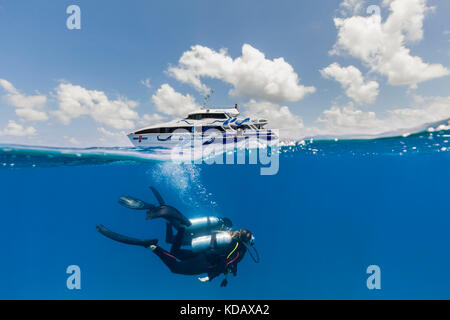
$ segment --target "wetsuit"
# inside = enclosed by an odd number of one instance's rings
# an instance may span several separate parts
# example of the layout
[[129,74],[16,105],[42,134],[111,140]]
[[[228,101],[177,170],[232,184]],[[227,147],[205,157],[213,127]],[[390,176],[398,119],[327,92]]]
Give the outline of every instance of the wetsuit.
[[194,253],[193,251],[180,249],[184,231],[180,230],[177,235],[170,252],[158,247],[153,251],[173,273],[188,275],[195,275],[207,273],[210,281],[222,273],[226,275],[230,272],[237,275],[237,265],[242,259],[245,254],[246,250],[245,246],[239,241],[239,232],[233,232],[233,240],[229,246],[225,249],[217,249],[214,245],[214,240],[212,241],[211,248],[203,252]]

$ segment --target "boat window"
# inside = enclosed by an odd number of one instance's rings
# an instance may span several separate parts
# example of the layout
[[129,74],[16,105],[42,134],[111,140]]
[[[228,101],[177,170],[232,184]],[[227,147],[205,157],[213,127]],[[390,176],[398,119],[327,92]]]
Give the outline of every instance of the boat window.
[[192,114],[187,117],[187,119],[192,120],[212,119],[227,119],[227,116],[223,113],[200,113],[198,114]]

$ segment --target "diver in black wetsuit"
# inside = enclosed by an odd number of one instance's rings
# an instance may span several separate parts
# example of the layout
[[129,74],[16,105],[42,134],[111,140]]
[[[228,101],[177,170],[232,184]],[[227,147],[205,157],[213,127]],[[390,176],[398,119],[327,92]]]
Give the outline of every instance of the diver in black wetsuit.
[[[226,218],[207,217],[188,220],[175,208],[165,205],[164,201],[156,189],[151,188],[160,204],[158,207],[128,196],[121,197],[119,203],[131,209],[148,210],[146,219],[163,218],[167,220],[166,233],[166,242],[172,244],[169,252],[157,245],[158,239],[143,240],[127,237],[113,232],[101,225],[97,226],[97,230],[107,237],[126,244],[142,246],[151,249],[173,273],[188,275],[198,275],[206,273],[206,277],[198,279],[203,282],[210,281],[221,274],[226,275],[220,286],[227,286],[227,276],[231,273],[236,276],[237,272],[237,265],[243,258],[249,246],[253,246],[254,238],[249,230],[243,229],[239,231],[231,231],[232,222]],[[181,245],[191,244],[192,250],[181,249]],[[177,234],[173,236],[173,228],[177,229]],[[251,254],[254,261],[258,262]]]
[[[232,240],[229,245],[223,248],[218,248],[214,246],[213,241],[210,248],[202,252],[197,253],[191,250],[182,250],[179,246],[183,231],[181,231],[176,235],[181,237],[172,245],[170,253],[155,244],[151,244],[150,248],[168,267],[173,273],[189,275],[197,275],[206,273],[208,276],[198,279],[203,282],[210,281],[222,273],[227,277],[231,272],[235,277],[237,274],[237,266],[244,256],[247,250],[246,245],[251,243],[252,235],[248,230],[244,229],[238,231],[229,231]],[[227,278],[222,281],[221,286],[227,286]]]

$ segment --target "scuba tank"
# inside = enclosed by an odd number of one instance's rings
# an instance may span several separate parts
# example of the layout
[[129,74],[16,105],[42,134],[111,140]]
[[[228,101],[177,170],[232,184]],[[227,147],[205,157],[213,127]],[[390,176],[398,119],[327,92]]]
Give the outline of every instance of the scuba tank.
[[219,230],[224,229],[224,223],[222,219],[217,217],[209,216],[211,217],[203,217],[190,219],[191,225],[187,227],[186,226],[186,231],[191,233],[193,234],[198,233],[202,231]]
[[[211,243],[213,239],[212,235],[205,235],[207,236],[202,236],[193,238],[191,242],[192,249],[195,253],[196,252],[202,251],[211,248]],[[216,244],[217,244],[216,248],[223,248],[231,244],[232,240],[230,233],[226,232],[217,232],[216,234],[215,232]]]
[[212,231],[213,232],[227,231],[231,229],[232,223],[228,218],[221,218],[213,216],[205,217],[194,218],[190,219],[190,226],[184,226],[184,236],[182,241],[182,245],[191,245],[192,239],[198,237],[211,235]]

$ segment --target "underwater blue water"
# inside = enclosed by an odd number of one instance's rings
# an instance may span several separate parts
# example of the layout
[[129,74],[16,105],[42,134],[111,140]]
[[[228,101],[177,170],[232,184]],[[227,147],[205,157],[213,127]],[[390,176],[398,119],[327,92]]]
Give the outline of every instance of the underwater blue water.
[[[233,165],[183,164],[109,153],[91,155],[88,150],[59,153],[58,149],[35,150],[30,148],[3,146],[0,150],[0,249],[0,299],[383,299],[450,298],[450,223],[449,200],[450,172],[449,131],[423,132],[412,136],[371,140],[309,141],[281,148],[279,171],[276,175],[262,176],[258,165]],[[194,277],[172,274],[152,252],[143,248],[124,245],[105,238],[96,231],[95,226],[101,223],[115,231],[140,238],[159,238],[164,248],[164,222],[156,220],[146,221],[143,214],[120,206],[116,200],[125,193],[155,204],[149,185],[157,187],[167,202],[189,217],[207,215],[228,216],[237,228],[248,228],[254,232],[262,263],[256,265],[247,255],[240,264],[237,278],[231,277],[227,288],[219,288],[221,277],[210,283],[201,283]],[[67,290],[66,285],[66,267],[77,264],[81,269],[81,290]],[[381,267],[381,290],[368,290],[366,286],[366,268],[373,264]]]

